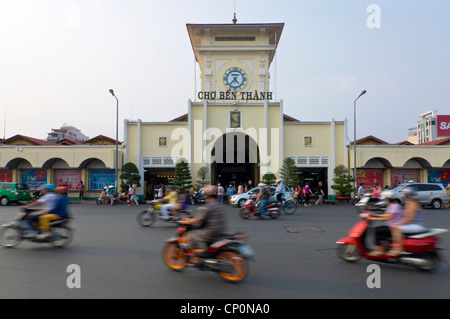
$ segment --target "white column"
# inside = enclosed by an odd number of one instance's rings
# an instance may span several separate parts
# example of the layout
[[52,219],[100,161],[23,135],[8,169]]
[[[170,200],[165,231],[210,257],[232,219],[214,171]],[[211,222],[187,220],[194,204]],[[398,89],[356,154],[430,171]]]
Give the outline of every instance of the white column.
[[142,123],[141,119],[138,119],[137,122],[137,167],[141,178],[140,182],[141,186],[138,190],[138,195],[142,195],[144,194],[143,189],[144,191],[144,175],[143,162],[141,150],[141,123]]
[[333,117],[331,120],[331,128],[330,126],[331,133],[331,137],[330,135],[331,141],[331,147],[330,154],[331,152],[330,160],[328,164],[328,195],[333,194],[333,190],[330,185],[333,185],[334,174],[334,170],[336,161],[335,143],[336,137],[335,139],[336,132],[335,121]]

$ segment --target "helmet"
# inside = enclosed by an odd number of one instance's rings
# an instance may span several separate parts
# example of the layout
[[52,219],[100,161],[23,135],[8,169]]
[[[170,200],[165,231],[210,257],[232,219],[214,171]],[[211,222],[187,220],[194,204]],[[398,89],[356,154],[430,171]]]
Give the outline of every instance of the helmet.
[[50,191],[54,191],[55,189],[55,185],[53,184],[44,184],[43,187],[43,189]]
[[258,187],[262,187],[267,186],[263,183],[259,183],[258,186]]
[[59,187],[55,187],[57,188],[55,189],[57,193],[62,194],[66,194],[67,192],[67,187],[63,186],[57,186]]
[[281,182],[281,179],[277,179],[276,182],[277,183]]
[[400,190],[401,195],[403,200],[406,200],[407,198],[411,198],[415,200],[417,199],[417,194],[418,196],[417,189],[414,187],[405,187],[404,189]]
[[213,185],[208,185],[204,187],[204,192],[206,196],[217,196],[218,192],[217,186]]

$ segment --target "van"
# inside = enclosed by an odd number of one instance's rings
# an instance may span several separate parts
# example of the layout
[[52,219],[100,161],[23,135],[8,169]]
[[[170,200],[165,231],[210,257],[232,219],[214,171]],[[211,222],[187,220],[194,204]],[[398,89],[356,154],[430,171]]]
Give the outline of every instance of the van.
[[27,184],[23,183],[14,183],[0,182],[0,205],[5,206],[9,204],[10,202],[14,202],[18,203],[22,201],[30,201],[31,197],[30,190]]
[[396,201],[401,204],[404,204],[401,190],[408,188],[414,188],[417,194],[417,201],[424,206],[430,206],[435,209],[440,209],[443,205],[448,203],[449,199],[445,188],[442,184],[438,183],[403,183],[395,186],[386,191],[382,192],[382,196],[388,192],[389,192]]

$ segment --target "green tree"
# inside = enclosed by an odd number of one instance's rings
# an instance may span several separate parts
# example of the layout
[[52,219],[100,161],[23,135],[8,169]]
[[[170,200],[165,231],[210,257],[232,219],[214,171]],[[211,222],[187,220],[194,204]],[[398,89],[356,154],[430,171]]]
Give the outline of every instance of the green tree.
[[294,186],[298,185],[299,181],[297,170],[294,159],[288,157],[284,159],[282,167],[280,173],[281,179],[285,185],[286,186],[291,185],[289,186]]
[[354,191],[354,187],[353,184],[354,180],[348,172],[347,168],[343,165],[338,165],[334,170],[334,172],[335,178],[333,179],[334,185],[331,185],[331,188],[337,191],[337,195],[340,196],[350,196],[350,194]]
[[269,172],[269,173],[264,174],[262,178],[262,182],[267,185],[271,185],[275,184],[276,178],[275,174]]
[[174,178],[174,186],[179,187],[185,187],[183,188],[188,189],[193,186],[192,185],[192,180],[189,165],[183,160],[182,160],[177,163],[175,167]]
[[140,185],[141,176],[139,175],[139,171],[137,167],[134,163],[128,162],[122,166],[122,174],[118,177],[123,180],[120,186],[121,186],[122,190],[128,191],[129,185],[133,185],[134,184],[138,187],[142,186]]

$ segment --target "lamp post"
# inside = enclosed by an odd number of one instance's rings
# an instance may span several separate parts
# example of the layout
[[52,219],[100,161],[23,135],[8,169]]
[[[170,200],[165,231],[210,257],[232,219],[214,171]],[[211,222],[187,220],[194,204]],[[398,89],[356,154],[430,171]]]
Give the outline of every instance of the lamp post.
[[354,195],[356,198],[357,194],[357,171],[356,166],[357,168],[356,161],[356,118],[356,102],[360,97],[366,93],[366,90],[363,90],[359,95],[354,101]]
[[115,188],[117,192],[118,169],[118,117],[119,101],[117,97],[115,95],[113,89],[110,89],[109,91],[116,100],[117,101],[116,106],[116,141],[115,160]]

